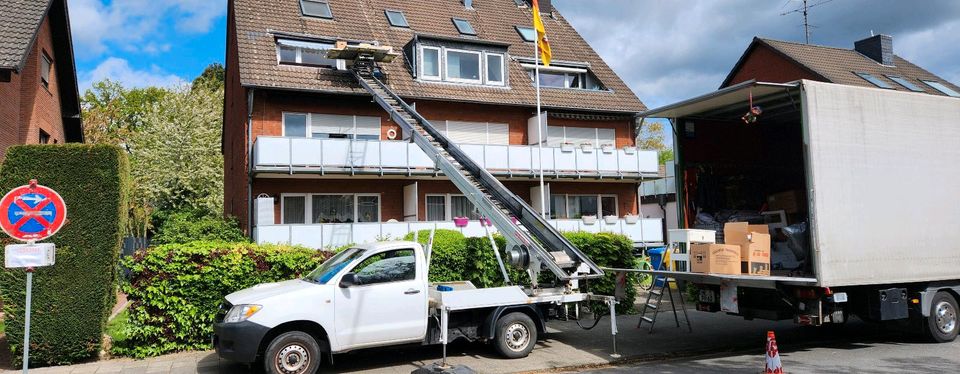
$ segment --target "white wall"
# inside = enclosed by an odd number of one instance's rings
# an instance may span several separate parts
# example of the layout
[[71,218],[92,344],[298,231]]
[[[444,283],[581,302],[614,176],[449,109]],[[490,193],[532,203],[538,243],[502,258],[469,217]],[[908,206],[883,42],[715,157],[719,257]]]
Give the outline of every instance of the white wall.
[[658,218],[665,219],[665,225],[668,230],[678,228],[677,213],[677,202],[668,202],[665,207],[666,211],[666,217],[658,204],[641,204],[641,216],[644,218]]

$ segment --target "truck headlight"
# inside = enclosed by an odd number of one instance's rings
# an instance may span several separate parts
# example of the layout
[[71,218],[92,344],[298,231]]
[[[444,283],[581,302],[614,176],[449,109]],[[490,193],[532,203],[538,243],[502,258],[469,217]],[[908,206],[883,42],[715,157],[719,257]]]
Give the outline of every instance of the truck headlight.
[[246,320],[262,309],[262,305],[250,304],[241,304],[232,307],[228,312],[224,320],[225,323],[241,322]]

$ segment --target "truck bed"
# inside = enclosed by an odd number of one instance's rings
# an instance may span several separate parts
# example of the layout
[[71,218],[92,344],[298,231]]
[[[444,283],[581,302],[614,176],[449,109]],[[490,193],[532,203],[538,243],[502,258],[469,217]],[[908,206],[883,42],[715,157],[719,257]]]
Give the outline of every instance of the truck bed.
[[559,289],[540,289],[538,293],[532,296],[527,295],[526,291],[521,286],[508,286],[477,289],[469,282],[448,282],[439,284],[453,287],[453,291],[437,291],[437,284],[431,284],[429,291],[430,307],[452,311],[505,306],[543,303],[547,302],[562,303],[579,302],[589,298],[589,294],[577,292],[565,292]]
[[774,276],[761,276],[741,274],[737,275],[705,273],[698,273],[671,271],[643,270],[636,269],[614,268],[602,268],[606,271],[617,272],[633,272],[664,276],[676,279],[689,281],[701,284],[712,284],[719,285],[723,282],[728,282],[738,286],[775,289],[778,284],[798,286],[815,286],[819,283],[816,278],[800,277]]

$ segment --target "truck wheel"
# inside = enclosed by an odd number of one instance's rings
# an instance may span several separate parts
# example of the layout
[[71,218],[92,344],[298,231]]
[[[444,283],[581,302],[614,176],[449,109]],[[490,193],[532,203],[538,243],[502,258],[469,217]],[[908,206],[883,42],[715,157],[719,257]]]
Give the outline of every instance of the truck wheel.
[[941,291],[934,295],[931,306],[930,315],[927,320],[927,335],[934,341],[940,343],[950,342],[956,339],[960,330],[960,323],[958,323],[958,307],[957,302],[951,294]]
[[533,349],[537,340],[537,329],[533,320],[525,314],[520,312],[513,312],[501,317],[497,323],[496,335],[494,344],[498,352],[505,357],[510,359],[526,357]]
[[321,355],[320,347],[312,336],[306,333],[298,331],[292,331],[281,334],[272,340],[265,351],[264,360],[265,372],[271,374],[311,374],[317,372],[320,363]]

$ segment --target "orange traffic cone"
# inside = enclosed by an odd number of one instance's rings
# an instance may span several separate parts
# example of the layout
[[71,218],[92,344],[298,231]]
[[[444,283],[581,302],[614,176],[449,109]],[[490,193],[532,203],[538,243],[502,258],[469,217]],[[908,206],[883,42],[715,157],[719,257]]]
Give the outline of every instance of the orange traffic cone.
[[784,372],[779,354],[774,332],[772,331],[768,331],[767,337],[764,374],[783,374]]

